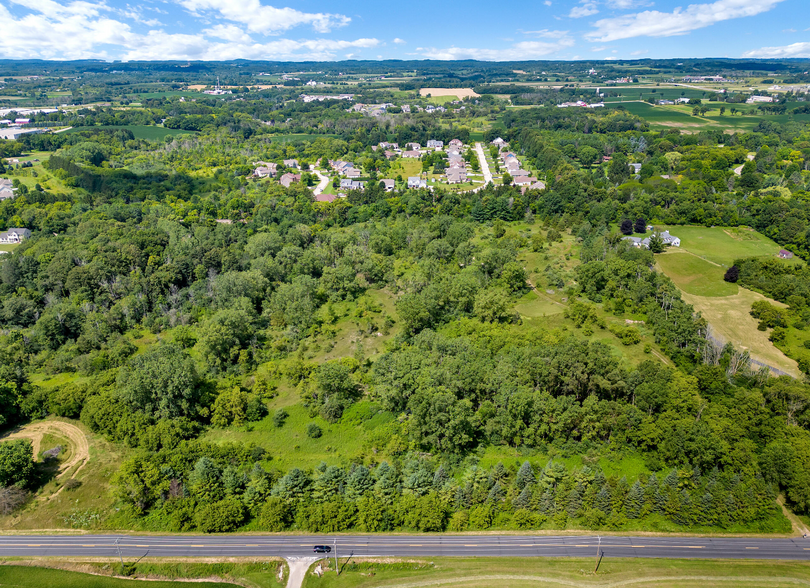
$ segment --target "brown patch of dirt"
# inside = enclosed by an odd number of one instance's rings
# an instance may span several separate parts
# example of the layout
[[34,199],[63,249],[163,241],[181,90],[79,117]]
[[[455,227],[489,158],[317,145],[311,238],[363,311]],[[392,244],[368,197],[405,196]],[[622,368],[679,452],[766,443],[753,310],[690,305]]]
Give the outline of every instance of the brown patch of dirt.
[[[72,471],[71,479],[89,462],[89,444],[86,436],[79,428],[69,423],[55,420],[34,423],[15,429],[5,437],[6,440],[17,439],[29,439],[32,443],[35,457],[40,454],[42,438],[49,433],[55,433],[68,439],[71,444],[72,453],[70,459],[61,464],[57,479],[63,478]],[[46,499],[51,499],[60,494],[64,486]]]

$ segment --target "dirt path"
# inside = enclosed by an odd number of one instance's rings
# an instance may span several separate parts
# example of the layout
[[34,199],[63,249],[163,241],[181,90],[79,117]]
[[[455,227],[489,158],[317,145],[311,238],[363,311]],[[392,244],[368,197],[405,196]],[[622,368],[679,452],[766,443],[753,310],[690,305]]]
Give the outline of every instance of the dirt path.
[[[74,477],[89,462],[89,444],[86,436],[79,428],[72,424],[60,421],[43,421],[24,426],[16,429],[6,436],[5,439],[28,439],[32,442],[35,458],[40,454],[42,438],[47,434],[53,433],[67,438],[71,444],[72,455],[69,459],[60,465],[60,471],[56,478],[61,479],[72,471],[70,478]],[[63,486],[47,499],[51,499],[60,494],[64,487]]]
[[805,535],[810,534],[810,531],[798,517],[787,508],[784,502],[784,496],[780,494],[777,498],[777,502],[781,508],[785,516],[789,519],[796,534],[801,535]]
[[289,569],[289,574],[286,588],[301,588],[307,572],[314,563],[323,558],[311,557],[295,558],[291,557],[286,559]]

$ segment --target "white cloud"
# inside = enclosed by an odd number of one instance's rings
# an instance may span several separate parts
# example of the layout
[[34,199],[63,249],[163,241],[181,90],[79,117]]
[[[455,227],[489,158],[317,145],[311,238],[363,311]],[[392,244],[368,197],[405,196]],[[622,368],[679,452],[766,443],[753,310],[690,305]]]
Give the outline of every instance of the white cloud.
[[791,28],[787,28],[789,29],[785,29],[781,32],[786,33],[796,33],[797,31],[798,30]]
[[631,52],[630,55],[635,56],[643,55],[648,53],[650,51],[646,49],[644,50],[639,50]]
[[526,31],[520,30],[522,34],[530,36],[534,36],[546,38],[558,39],[566,37],[569,33],[569,31],[564,31],[543,29],[543,30],[530,31]]
[[594,52],[601,52],[606,50],[608,48],[603,46],[604,47],[600,47],[592,48],[591,51]]
[[552,1],[550,0],[545,0],[544,3],[547,6],[552,6]]
[[568,16],[571,18],[580,18],[593,15],[598,13],[599,11],[594,3],[587,2],[579,6],[572,8]]
[[692,31],[723,21],[737,18],[756,15],[770,10],[783,0],[719,0],[709,4],[691,4],[684,10],[679,7],[672,12],[646,11],[635,14],[612,18],[602,19],[595,23],[596,29],[585,34],[590,41],[606,42],[642,36],[662,37],[687,34]]
[[223,25],[221,24],[202,31],[203,35],[237,43],[252,42],[251,37],[245,33],[242,29],[234,25]]
[[[93,4],[81,1],[59,4],[50,0],[9,0],[15,4],[27,8],[30,12],[21,16],[14,16],[5,5],[0,2],[0,22],[4,23],[0,38],[0,57],[13,59],[32,58],[63,60],[94,58],[98,59],[153,60],[177,59],[224,60],[240,58],[274,60],[334,60],[342,51],[370,48],[380,45],[380,40],[367,38],[352,40],[314,39],[277,39],[268,43],[256,43],[244,29],[231,24],[217,24],[197,34],[168,33],[162,30],[152,30],[145,34],[132,30],[131,21],[143,24],[143,20],[127,15],[125,10],[112,9],[103,4]],[[116,14],[119,18],[111,18],[107,14]]]
[[749,58],[806,58],[810,57],[810,42],[799,42],[790,45],[778,47],[765,47],[743,53],[742,57]]
[[433,48],[418,48],[419,54],[428,59],[445,60],[460,60],[469,59],[485,61],[509,61],[532,60],[552,54],[564,48],[570,47],[575,44],[573,39],[569,37],[559,39],[556,43],[536,41],[525,41],[514,44],[508,48],[500,49],[466,48],[453,47],[441,49]]
[[395,38],[393,41],[393,43],[398,44],[406,44],[406,41],[400,38]]
[[612,8],[621,9],[628,9],[633,8],[647,4],[652,4],[644,1],[646,0],[607,0],[606,5]]
[[290,8],[277,8],[267,5],[262,5],[259,0],[245,0],[238,2],[231,0],[177,0],[177,2],[192,14],[198,16],[214,15],[228,20],[246,25],[250,32],[266,34],[275,34],[302,25],[310,25],[318,32],[323,33],[328,32],[335,28],[347,25],[351,19],[345,15],[322,13],[306,13]]

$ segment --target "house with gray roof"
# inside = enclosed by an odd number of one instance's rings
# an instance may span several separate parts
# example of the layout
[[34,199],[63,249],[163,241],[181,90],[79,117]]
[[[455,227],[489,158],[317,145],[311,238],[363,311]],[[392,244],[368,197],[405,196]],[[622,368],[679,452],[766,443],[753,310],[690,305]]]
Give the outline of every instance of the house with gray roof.
[[7,231],[0,233],[0,244],[18,244],[31,236],[31,231],[26,228],[9,228]]
[[408,188],[420,189],[421,188],[426,188],[427,184],[426,180],[418,176],[408,177]]

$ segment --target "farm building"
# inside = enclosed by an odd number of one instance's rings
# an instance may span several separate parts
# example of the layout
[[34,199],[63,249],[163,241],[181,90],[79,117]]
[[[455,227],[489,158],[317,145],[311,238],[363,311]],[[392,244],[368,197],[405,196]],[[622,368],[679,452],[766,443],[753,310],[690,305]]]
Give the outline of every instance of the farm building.
[[792,259],[794,255],[793,253],[787,250],[783,249],[779,251],[779,257],[783,259]]

